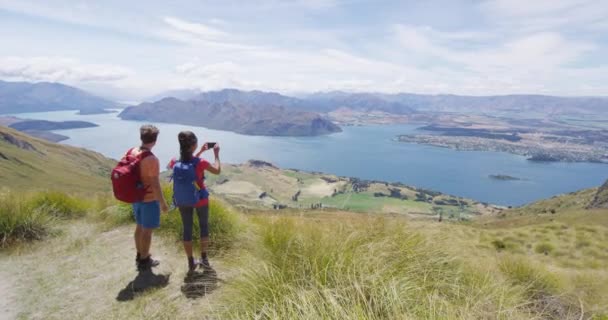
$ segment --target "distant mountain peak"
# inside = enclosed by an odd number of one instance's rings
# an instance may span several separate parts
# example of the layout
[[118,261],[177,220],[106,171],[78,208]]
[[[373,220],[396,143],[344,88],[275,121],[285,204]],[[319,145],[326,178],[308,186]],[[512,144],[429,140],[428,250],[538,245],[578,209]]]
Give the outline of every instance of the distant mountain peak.
[[316,113],[289,108],[285,106],[288,102],[283,101],[281,97],[277,100],[264,94],[260,95],[231,91],[204,92],[199,98],[185,101],[174,98],[166,98],[154,103],[145,103],[125,109],[119,116],[124,119],[166,122],[207,127],[211,129],[225,130],[250,135],[285,136],[311,136],[327,134],[341,131],[340,127]]
[[27,82],[9,82],[0,80],[0,114],[32,112],[42,112],[64,110],[101,111],[108,108],[114,108],[120,104],[95,96],[80,89],[60,83],[52,82],[39,82],[35,83]]

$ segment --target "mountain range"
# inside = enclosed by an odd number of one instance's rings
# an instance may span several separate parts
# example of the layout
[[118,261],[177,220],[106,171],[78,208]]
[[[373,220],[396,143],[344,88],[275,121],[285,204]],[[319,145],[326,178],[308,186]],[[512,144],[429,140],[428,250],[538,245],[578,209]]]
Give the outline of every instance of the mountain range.
[[342,131],[339,127],[317,113],[291,109],[280,105],[256,103],[244,103],[243,101],[227,99],[215,99],[203,96],[199,96],[194,99],[185,101],[175,98],[166,98],[153,103],[145,103],[127,108],[118,115],[123,119],[175,123],[207,127],[211,129],[225,130],[248,135],[286,136],[311,136],[327,134]]
[[103,98],[98,97],[77,88],[58,83],[41,82],[37,83],[23,82],[12,82],[0,81],[0,114],[32,112],[42,112],[64,110],[80,110],[86,113],[104,112],[104,109],[120,106],[119,104]]
[[542,95],[511,95],[489,96],[463,96],[447,94],[429,95],[401,93],[397,94],[375,94],[385,100],[403,104],[422,112],[445,112],[468,113],[486,113],[490,114],[500,112],[513,115],[523,116],[543,115],[547,116],[566,115],[608,115],[608,97],[562,97]]
[[391,114],[402,115],[431,112],[444,113],[459,113],[492,114],[508,116],[513,115],[520,117],[524,114],[532,117],[540,115],[546,116],[573,115],[608,115],[608,97],[565,97],[523,94],[519,95],[467,96],[447,94],[423,94],[401,93],[390,94],[367,92],[351,92],[339,91],[319,92],[296,97],[288,96],[273,92],[255,91],[245,91],[234,89],[225,89],[216,91],[201,92],[196,90],[182,90],[165,92],[164,97],[170,96],[183,100],[205,101],[222,103],[228,101],[234,103],[260,106],[267,105],[276,105],[299,110],[326,113],[345,108],[363,112],[380,111]]
[[[353,92],[335,91],[314,93],[297,97],[271,92],[230,89],[204,92],[184,89],[165,92],[154,97],[148,102],[129,107],[120,114],[122,119],[168,122],[195,125],[253,135],[305,136],[329,134],[340,131],[339,127],[326,118],[326,114],[339,110],[352,110],[365,113],[378,111],[395,115],[419,115],[441,113],[482,114],[493,116],[517,118],[561,118],[571,116],[583,118],[596,117],[608,117],[608,97],[562,97],[539,95],[466,96],[446,94],[433,95],[402,93],[390,94],[366,92]],[[108,108],[121,107],[119,104],[64,84],[43,82],[37,83],[0,81],[0,114],[65,110],[80,110],[82,114],[103,112]]]

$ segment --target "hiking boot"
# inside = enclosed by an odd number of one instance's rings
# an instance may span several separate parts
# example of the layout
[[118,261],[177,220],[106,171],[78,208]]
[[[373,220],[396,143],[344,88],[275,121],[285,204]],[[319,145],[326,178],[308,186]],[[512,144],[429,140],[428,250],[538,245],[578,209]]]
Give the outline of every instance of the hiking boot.
[[[159,265],[161,263],[157,260],[153,260],[152,258],[151,265],[153,267],[155,267]],[[138,252],[135,259],[136,265],[139,265],[141,257],[139,253]]]
[[196,265],[195,261],[193,257],[188,257],[188,273],[193,273],[196,269]]
[[148,258],[144,259],[139,259],[137,263],[137,270],[141,272],[142,271],[149,270],[153,267],[155,267],[159,265],[161,263],[157,260],[154,260],[150,255]]

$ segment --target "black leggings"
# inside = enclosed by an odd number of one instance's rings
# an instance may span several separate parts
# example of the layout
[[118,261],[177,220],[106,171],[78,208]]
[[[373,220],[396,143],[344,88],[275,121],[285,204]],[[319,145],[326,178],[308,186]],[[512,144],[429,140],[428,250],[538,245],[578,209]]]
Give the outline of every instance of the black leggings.
[[192,241],[193,218],[194,208],[196,211],[198,216],[200,231],[200,235],[201,239],[209,236],[208,220],[209,216],[209,207],[207,205],[196,208],[190,207],[178,207],[181,215],[183,227],[183,241]]

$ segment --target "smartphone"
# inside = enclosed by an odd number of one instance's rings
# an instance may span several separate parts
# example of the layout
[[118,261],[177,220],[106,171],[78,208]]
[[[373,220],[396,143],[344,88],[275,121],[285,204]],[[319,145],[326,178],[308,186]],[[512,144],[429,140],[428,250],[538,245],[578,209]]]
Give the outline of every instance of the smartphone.
[[206,145],[207,143],[207,148],[209,149],[213,149],[214,147],[217,143],[215,142],[207,142]]

